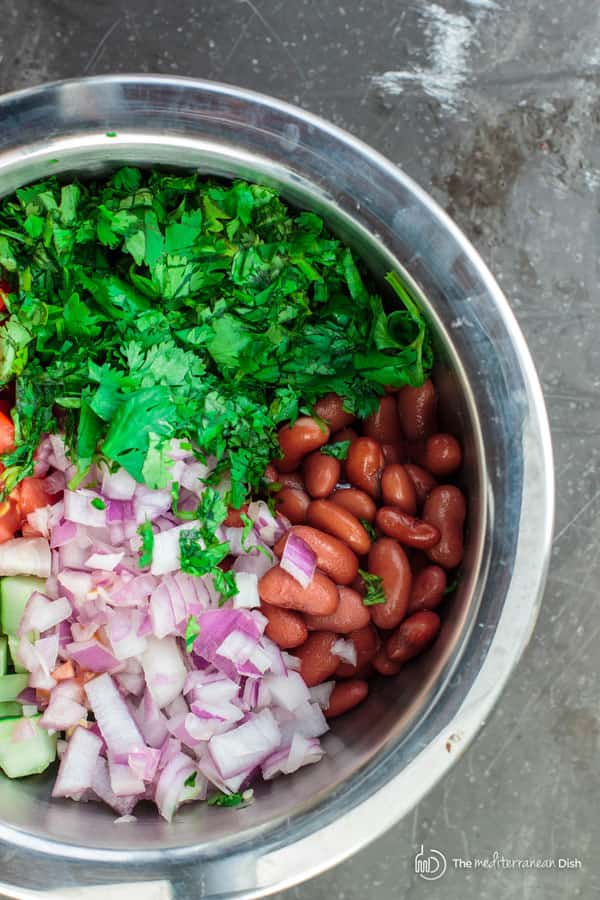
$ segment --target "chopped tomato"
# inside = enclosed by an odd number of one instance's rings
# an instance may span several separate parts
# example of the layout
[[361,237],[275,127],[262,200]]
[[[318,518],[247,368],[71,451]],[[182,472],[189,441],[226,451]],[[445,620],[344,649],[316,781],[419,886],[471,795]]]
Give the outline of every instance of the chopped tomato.
[[19,507],[22,519],[25,519],[30,513],[39,508],[52,503],[54,495],[50,495],[46,489],[42,479],[31,476],[23,479],[16,488],[18,499]]
[[1,411],[0,412],[0,454],[9,452],[14,449],[14,438],[15,436],[14,425],[9,415]]
[[9,499],[0,504],[0,543],[3,543],[13,538],[20,524],[20,514],[18,506],[14,499]]
[[57,681],[67,680],[75,677],[75,669],[72,661],[66,661],[60,665],[51,673],[53,678]]

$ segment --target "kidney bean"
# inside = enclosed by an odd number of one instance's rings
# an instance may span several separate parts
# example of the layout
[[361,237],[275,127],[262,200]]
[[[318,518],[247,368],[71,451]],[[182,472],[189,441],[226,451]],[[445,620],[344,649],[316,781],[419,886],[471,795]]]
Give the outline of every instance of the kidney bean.
[[293,471],[288,473],[279,473],[276,482],[283,488],[288,488],[305,491],[305,485],[301,473],[298,471]]
[[312,498],[325,498],[331,494],[339,480],[341,471],[341,465],[339,460],[331,456],[316,451],[305,458],[302,468],[306,489]]
[[357,418],[354,414],[346,411],[343,406],[344,401],[337,393],[328,393],[318,400],[314,407],[315,414],[325,421],[333,432],[351,424]]
[[307,522],[315,527],[333,535],[343,541],[359,556],[368,552],[371,545],[369,535],[358,519],[346,509],[329,500],[313,500],[310,504],[307,511]]
[[373,625],[369,625],[350,633],[346,638],[354,643],[357,653],[357,662],[355,666],[349,663],[341,662],[335,672],[336,678],[352,678],[359,674],[365,673],[373,658],[379,649],[380,643],[379,635]]
[[401,665],[389,659],[384,647],[382,647],[373,658],[372,664],[376,672],[384,676],[394,676],[400,671]]
[[259,594],[262,601],[280,607],[318,615],[328,615],[336,611],[339,601],[339,595],[336,585],[325,575],[320,572],[316,571],[310,584],[304,589],[297,580],[279,566],[275,566],[266,572],[259,581]]
[[340,598],[337,610],[329,616],[322,616],[306,615],[304,620],[308,629],[330,631],[345,635],[365,627],[370,623],[370,610],[363,604],[361,594],[351,588],[339,585],[338,589]]
[[249,504],[246,503],[239,509],[229,506],[226,517],[223,524],[229,527],[243,527],[243,522],[240,515],[244,514],[247,515],[248,508]]
[[297,648],[294,654],[301,661],[300,674],[309,687],[322,683],[333,676],[339,665],[339,657],[332,653],[332,647],[338,638],[335,633],[323,631],[316,631],[311,633],[303,645]]
[[365,680],[357,679],[353,679],[336,685],[331,693],[328,706],[324,709],[324,713],[327,718],[332,718],[343,714],[352,709],[362,702],[368,694],[368,684]]
[[404,465],[405,470],[411,479],[415,488],[418,506],[422,506],[430,492],[437,486],[437,481],[428,471],[421,467],[411,463]]
[[382,444],[389,444],[394,445],[400,441],[401,436],[401,432],[396,401],[395,396],[389,395],[381,398],[379,406],[377,410],[365,419],[363,426],[364,434],[368,437],[372,438]]
[[462,461],[462,449],[457,439],[451,435],[439,433],[431,436],[427,439],[421,459],[423,466],[435,476],[444,477],[451,474],[460,468]]
[[436,563],[446,569],[452,569],[459,565],[463,556],[463,543],[464,539],[463,530],[466,513],[466,505],[464,496],[458,488],[452,485],[443,485],[435,488],[429,495],[424,505],[423,512],[423,520],[438,528],[441,534],[440,542],[426,552],[432,562]]
[[[298,525],[289,530],[302,539],[313,550],[317,558],[317,567],[339,585],[349,585],[357,575],[359,562],[356,555],[345,542],[330,534],[310,526]],[[287,533],[274,545],[274,550],[278,557],[282,557],[287,537]]]
[[382,474],[381,483],[382,498],[385,504],[396,507],[411,515],[415,515],[417,508],[417,498],[415,486],[404,466],[395,464],[385,466]]
[[263,476],[263,480],[268,484],[276,483],[280,483],[280,477],[275,466],[271,462],[266,468]]
[[264,633],[282,649],[289,649],[297,647],[304,643],[308,636],[308,629],[300,614],[294,611],[263,603],[261,607],[261,613],[267,618],[268,622]]
[[409,614],[426,609],[431,610],[437,608],[443,599],[447,583],[447,577],[444,569],[436,565],[428,565],[415,574],[413,569],[413,578],[408,610]]
[[383,604],[378,604],[371,606],[371,619],[377,627],[385,629],[395,628],[405,616],[408,606],[412,581],[411,571],[407,555],[398,542],[388,537],[377,539],[373,545],[369,554],[368,563],[368,571],[382,579],[382,586],[387,601]]
[[403,448],[400,443],[394,444],[385,443],[381,445],[385,464],[386,466],[401,463],[403,460]]
[[285,425],[279,430],[278,435],[279,444],[284,457],[273,461],[279,472],[290,472],[297,468],[303,457],[327,443],[330,435],[329,427],[318,422],[312,417],[299,417],[293,426]]
[[437,636],[441,624],[439,616],[430,610],[424,610],[412,615],[404,621],[388,639],[386,643],[386,651],[389,658],[393,661],[401,664],[416,656],[427,648]]
[[345,427],[334,433],[331,438],[330,443],[338,443],[348,441],[352,441],[356,440],[359,436],[356,430],[350,427]]
[[282,488],[275,496],[275,504],[278,512],[284,516],[293,524],[303,524],[306,520],[306,513],[311,500],[309,496],[305,491],[292,488]]
[[392,506],[384,506],[379,509],[376,516],[376,526],[387,535],[394,538],[404,545],[420,549],[427,549],[436,545],[441,537],[439,529],[428,523],[412,516]]
[[412,548],[410,551],[410,559],[411,569],[414,576],[420,572],[423,569],[431,564],[431,562],[425,551]]
[[397,405],[401,427],[406,438],[410,441],[414,441],[426,438],[435,431],[437,404],[436,392],[432,382],[429,378],[422,386],[416,388],[409,386],[404,387],[397,393]]
[[379,497],[381,472],[385,462],[380,444],[371,438],[367,437],[361,437],[350,444],[345,468],[347,476],[352,485],[364,491],[374,498]]
[[338,488],[331,497],[331,501],[343,507],[359,519],[363,519],[369,522],[373,522],[376,514],[376,505],[372,498],[365,492],[359,489],[350,487],[351,488]]

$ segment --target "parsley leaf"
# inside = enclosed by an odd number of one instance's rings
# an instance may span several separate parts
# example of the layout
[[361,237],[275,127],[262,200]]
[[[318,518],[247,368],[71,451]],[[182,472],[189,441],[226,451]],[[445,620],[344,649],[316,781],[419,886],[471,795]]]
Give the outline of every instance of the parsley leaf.
[[188,653],[192,653],[193,646],[196,639],[200,633],[200,626],[196,617],[192,615],[189,617],[186,628],[185,637],[186,649]]
[[375,541],[377,538],[377,533],[371,522],[363,518],[358,519],[362,525],[367,532],[371,541]]
[[244,803],[244,799],[241,793],[226,794],[221,792],[217,792],[210,795],[207,800],[207,806],[230,807],[235,807]]
[[[136,480],[163,489],[171,480],[170,439],[187,440],[200,460],[215,456],[231,482],[224,501],[239,508],[252,490],[259,488],[267,464],[278,452],[277,427],[310,408],[330,390],[348,398],[351,411],[364,418],[375,409],[385,385],[421,384],[432,368],[433,352],[428,325],[413,297],[396,273],[388,275],[387,297],[380,296],[364,268],[347,247],[328,232],[320,216],[288,207],[273,188],[241,181],[226,182],[124,166],[107,178],[83,182],[50,177],[0,199],[0,279],[10,272],[11,289],[0,329],[0,388],[15,383],[15,449],[1,458],[6,468],[5,493],[33,471],[33,455],[43,434],[57,429],[56,410],[68,411],[64,422],[66,445],[81,477],[96,458],[123,466]],[[322,452],[343,454],[342,442]]]
[[367,589],[362,601],[365,606],[371,606],[385,603],[386,599],[381,578],[362,569],[359,569],[359,574],[362,578]]
[[321,453],[325,455],[331,456],[341,461],[345,460],[347,457],[349,448],[351,441],[347,440],[323,446],[320,450]]
[[106,509],[106,503],[100,497],[96,497],[90,501],[90,505],[98,510],[102,510]]
[[138,533],[142,538],[142,552],[140,556],[139,563],[140,569],[150,565],[152,562],[154,543],[154,534],[151,523],[150,521],[146,521],[137,528]]

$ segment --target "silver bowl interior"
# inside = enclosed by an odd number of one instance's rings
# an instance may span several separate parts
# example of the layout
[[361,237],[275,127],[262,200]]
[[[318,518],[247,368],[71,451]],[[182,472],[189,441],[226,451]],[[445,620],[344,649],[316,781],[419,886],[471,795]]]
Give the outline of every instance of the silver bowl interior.
[[[293,205],[322,213],[332,231],[349,243],[381,284],[385,272],[396,268],[419,298],[434,330],[439,355],[435,373],[445,428],[460,437],[465,449],[463,485],[468,497],[467,549],[458,591],[445,606],[443,630],[434,647],[395,678],[376,681],[367,703],[338,721],[324,742],[328,754],[320,764],[259,787],[255,804],[238,812],[195,805],[181,809],[171,825],[160,821],[153,810],[141,810],[136,826],[113,826],[115,815],[103,807],[50,800],[51,776],[13,782],[0,777],[0,839],[16,853],[18,847],[60,864],[82,860],[94,863],[96,881],[118,866],[121,879],[133,878],[126,859],[160,875],[203,860],[203,894],[234,893],[250,897],[306,876],[346,855],[407,811],[443,773],[451,762],[438,752],[451,733],[466,743],[476,731],[527,640],[537,611],[537,599],[544,574],[551,517],[551,460],[544,413],[533,369],[506,304],[477,255],[437,207],[402,174],[363,145],[296,109],[229,88],[174,79],[130,78],[65,83],[10,96],[1,101],[5,137],[0,139],[0,195],[52,172],[92,176],[124,163],[194,169],[223,177],[242,177],[277,186]],[[314,834],[331,828],[394,782],[386,814],[364,826],[328,851],[316,850]],[[502,622],[517,573],[519,577],[520,631],[512,644],[501,647],[504,661],[483,694],[472,694]],[[455,716],[476,704],[472,723],[461,732]],[[299,848],[312,839],[313,854],[304,859]],[[519,571],[527,544],[530,572]],[[296,863],[282,851],[295,845]],[[235,858],[235,875],[225,866]]]

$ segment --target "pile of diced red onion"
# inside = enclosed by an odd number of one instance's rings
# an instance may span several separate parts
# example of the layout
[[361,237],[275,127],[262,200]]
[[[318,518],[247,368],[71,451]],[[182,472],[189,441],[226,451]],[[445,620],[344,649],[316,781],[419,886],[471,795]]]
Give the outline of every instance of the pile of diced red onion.
[[[327,705],[334,682],[309,689],[298,672],[299,662],[264,635],[266,620],[259,610],[258,578],[276,562],[270,550],[288,524],[272,516],[265,502],[250,503],[248,514],[255,527],[243,541],[242,528],[220,527],[219,538],[230,542],[238,594],[220,609],[211,576],[194,577],[180,572],[179,531],[198,525],[173,516],[171,490],[152,490],[136,482],[123,468],[112,474],[106,466],[93,467],[82,485],[73,491],[65,487],[74,474],[60,436],[50,436],[39,449],[36,473],[61,500],[31,514],[28,522],[42,537],[17,538],[1,546],[0,570],[7,574],[33,573],[47,579],[45,592],[31,596],[21,623],[18,656],[30,674],[29,687],[19,699],[42,710],[41,725],[66,736],[59,743],[60,767],[52,795],[80,800],[103,800],[121,816],[130,816],[139,799],[153,800],[162,816],[169,821],[181,803],[203,799],[212,788],[228,794],[246,791],[257,777],[268,779],[318,761],[323,753],[318,738],[329,729],[322,711]],[[173,441],[171,478],[180,484],[179,508],[195,511],[209,469]],[[155,533],[152,565],[141,571],[139,525],[149,519]],[[292,544],[288,564],[304,582],[311,579],[315,560],[294,560]],[[76,673],[97,673],[88,680],[70,676],[57,682],[51,673],[70,660]],[[188,653],[184,639],[189,616],[195,616],[201,629]],[[33,644],[27,636],[31,629],[41,633]]]

